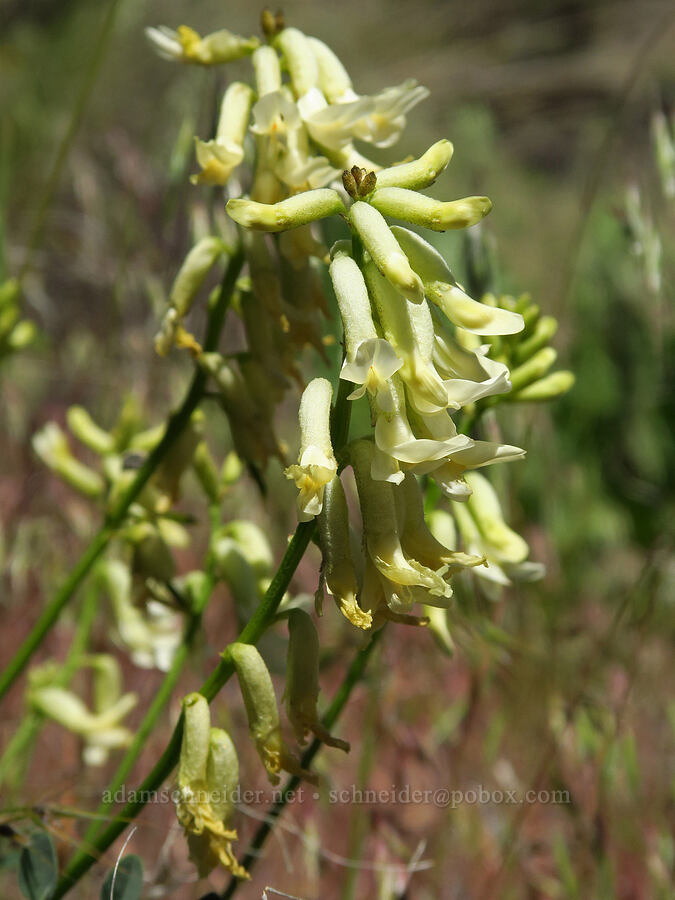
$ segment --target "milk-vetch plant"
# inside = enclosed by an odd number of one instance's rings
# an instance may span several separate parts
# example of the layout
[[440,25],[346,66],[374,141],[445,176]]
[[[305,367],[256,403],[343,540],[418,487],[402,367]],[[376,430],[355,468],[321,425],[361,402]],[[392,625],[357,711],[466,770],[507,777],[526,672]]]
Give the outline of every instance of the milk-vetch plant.
[[[525,449],[477,436],[475,426],[482,413],[506,400],[540,401],[562,394],[573,383],[570,373],[551,373],[555,324],[524,297],[469,296],[434,245],[415,228],[434,232],[475,227],[492,209],[489,199],[478,195],[440,202],[425,193],[450,163],[454,147],[445,138],[400,165],[381,166],[356,146],[392,147],[405,127],[407,112],[428,93],[412,79],[369,96],[357,93],[343,64],[326,44],[265,13],[262,41],[221,30],[203,38],[188,27],[148,29],[150,42],[166,60],[209,67],[248,57],[252,68],[252,83],[231,82],[224,91],[214,137],[195,139],[195,190],[215,189],[229,216],[214,233],[201,234],[177,271],[154,342],[160,356],[186,351],[194,361],[194,378],[181,406],[164,427],[148,429],[123,409],[116,427],[105,431],[83,408],[71,407],[67,423],[71,434],[101,459],[98,467],[81,462],[60,426],[50,422],[34,436],[34,450],[54,473],[103,509],[103,527],[9,669],[2,690],[12,683],[76,589],[92,569],[113,615],[115,641],[139,665],[166,670],[166,679],[134,738],[121,721],[136,698],[122,694],[113,658],[82,653],[77,665],[114,684],[91,711],[73,691],[35,670],[27,696],[29,707],[84,738],[88,763],[127,745],[112,786],[122,785],[178,679],[210,593],[221,579],[230,585],[242,631],[200,690],[183,699],[183,712],[166,749],[140,788],[155,791],[179,764],[177,815],[201,876],[221,864],[240,880],[249,876],[234,852],[236,808],[229,798],[239,780],[236,747],[227,733],[211,726],[208,704],[236,671],[253,744],[273,784],[281,771],[319,783],[307,766],[316,751],[314,743],[300,760],[284,736],[274,682],[255,643],[274,620],[304,549],[315,536],[322,554],[315,608],[321,616],[324,589],[334,597],[338,610],[359,631],[371,635],[387,622],[428,626],[445,651],[452,651],[453,578],[475,575],[495,586],[542,575],[524,540],[506,524],[495,489],[479,469],[524,458]],[[317,628],[299,599],[288,612],[289,646],[285,696],[286,716],[300,745],[311,735],[329,746],[348,751],[350,745],[329,732],[368,656],[352,668],[326,722],[319,716],[320,650]],[[274,575],[269,540],[251,521],[222,521],[223,499],[246,468],[264,486],[272,457],[283,460],[286,477],[296,485],[299,525]],[[190,468],[201,486],[211,532],[202,570],[179,574],[172,549],[191,540],[177,505]],[[61,898],[126,827],[146,801],[133,799],[106,826],[94,822],[51,895]],[[341,322],[343,361],[333,379],[306,379],[299,359],[306,346],[325,356],[325,315],[331,305],[322,288],[322,267],[327,269]],[[292,462],[274,430],[275,410],[294,385],[300,386],[298,457]],[[233,451],[218,465],[207,442],[209,418],[198,407],[214,399],[228,418]],[[225,353],[218,339],[226,316],[239,319],[243,342]],[[371,424],[364,434],[350,436],[350,408],[365,397]],[[208,310],[205,338],[193,334],[191,311],[200,305]],[[345,236],[327,249],[321,223],[332,218]],[[206,299],[204,285],[224,266],[221,286]],[[425,520],[425,491],[438,505]],[[353,469],[357,493],[341,473]]]

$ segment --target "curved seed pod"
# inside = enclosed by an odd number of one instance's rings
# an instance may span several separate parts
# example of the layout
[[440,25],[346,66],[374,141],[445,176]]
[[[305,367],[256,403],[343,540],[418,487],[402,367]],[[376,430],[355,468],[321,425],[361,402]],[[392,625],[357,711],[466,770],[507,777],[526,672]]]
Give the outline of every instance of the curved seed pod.
[[[424,290],[420,278],[411,268],[407,258],[380,212],[372,205],[363,201],[358,201],[353,204],[349,212],[349,219],[377,267],[388,280],[408,299],[416,303],[421,303],[424,298]],[[373,196],[377,195],[377,190]]]
[[326,585],[343,615],[357,627],[366,630],[372,626],[372,615],[360,608],[357,598],[359,591],[357,576],[352,557],[347,503],[341,481],[337,476],[326,486],[323,507],[318,519],[319,534],[323,558],[322,573]]
[[285,470],[286,477],[294,481],[299,491],[298,500],[299,519],[306,522],[321,512],[325,487],[337,474],[337,462],[334,456],[330,434],[330,419],[332,392],[332,385],[324,378],[315,378],[307,385],[301,399],[299,414],[301,444],[298,464],[290,466]]
[[319,188],[314,190],[306,191],[273,204],[266,204],[240,198],[230,199],[226,206],[226,211],[235,222],[244,227],[269,232],[278,232],[304,225],[319,219],[345,212],[345,207],[338,193],[330,188]]
[[319,691],[319,643],[317,631],[310,616],[300,609],[292,609],[289,615],[289,640],[286,676],[286,711],[300,745],[306,743],[307,734],[311,732],[325,744],[348,752],[350,748],[348,742],[332,737],[319,720],[317,706]]
[[469,197],[447,202],[438,201],[414,191],[396,187],[382,187],[375,190],[369,202],[384,215],[390,216],[437,231],[470,227],[483,219],[491,210],[492,204],[488,197]]
[[263,659],[255,647],[241,643],[233,643],[226,651],[232,660],[236,670],[247,714],[250,733],[272,785],[279,782],[279,772],[283,769],[316,784],[316,776],[300,767],[298,760],[293,756],[284,743],[281,733],[278,708],[272,680]]
[[414,190],[419,190],[430,186],[448,165],[452,157],[454,150],[452,143],[445,138],[433,144],[420,158],[411,161],[380,170],[377,174],[377,188],[396,187]]
[[426,297],[437,305],[454,324],[464,329],[477,334],[512,334],[522,331],[524,327],[523,317],[519,313],[483,304],[472,299],[458,286],[450,269],[441,254],[418,234],[400,226],[392,226],[391,230],[408,258],[411,265],[423,281]]

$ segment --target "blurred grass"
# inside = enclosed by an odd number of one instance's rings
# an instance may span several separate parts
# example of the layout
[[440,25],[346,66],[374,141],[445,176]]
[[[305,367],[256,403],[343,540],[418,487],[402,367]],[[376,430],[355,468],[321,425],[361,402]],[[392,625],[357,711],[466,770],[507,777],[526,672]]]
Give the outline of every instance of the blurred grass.
[[[550,408],[507,409],[495,424],[510,442],[529,448],[526,461],[494,472],[512,519],[549,570],[543,584],[515,589],[489,614],[504,633],[491,638],[477,610],[486,608],[467,582],[457,598],[474,616],[474,632],[458,635],[459,652],[451,662],[429,653],[429,636],[391,631],[377,673],[380,697],[374,714],[362,690],[345,721],[357,751],[338,767],[329,750],[319,763],[334,784],[356,782],[361,719],[366,714],[376,750],[369,778],[371,786],[530,787],[569,789],[573,803],[520,810],[503,806],[336,808],[308,803],[291,814],[332,852],[347,851],[348,834],[366,834],[359,858],[400,862],[422,841],[435,867],[412,877],[411,897],[668,897],[674,852],[667,821],[675,800],[674,727],[663,713],[675,705],[668,679],[674,627],[673,356],[674,217],[659,194],[648,128],[652,112],[675,102],[672,8],[667,2],[451,2],[284,3],[287,21],[330,42],[364,92],[413,76],[433,91],[389,158],[416,153],[442,135],[454,140],[456,157],[434,190],[445,197],[485,192],[496,204],[487,225],[497,247],[502,290],[530,293],[561,325],[556,341],[562,363],[578,375],[574,391]],[[256,32],[258,10],[242,2],[121,2],[117,24],[46,220],[44,235],[23,283],[26,313],[37,320],[44,339],[2,369],[3,458],[0,487],[4,552],[3,653],[11,650],[95,523],[95,514],[50,477],[33,458],[28,441],[38,425],[78,401],[107,426],[129,392],[152,421],[162,417],[186,376],[186,361],[158,362],[150,351],[161,296],[190,240],[189,207],[206,212],[204,196],[186,184],[190,132],[206,133],[219,86],[207,73],[162,63],[145,46],[143,25],[165,23]],[[54,159],[106,11],[102,3],[4,0],[0,8],[0,262],[8,274],[19,271]],[[24,791],[26,803],[63,792],[83,806],[95,802],[99,774],[79,776],[76,746],[50,726]],[[301,896],[339,897],[345,891],[373,891],[376,876],[364,870],[355,881],[305,847],[305,864],[289,872],[277,847],[253,885],[267,883]],[[661,294],[648,291],[621,212],[626,185],[634,181],[648,201],[665,246]],[[166,839],[172,810],[157,807],[143,819],[133,846],[151,867]],[[337,684],[346,647],[355,640],[330,613],[324,619],[327,695]],[[206,620],[209,638],[194,665],[201,672],[230,633],[231,611],[222,595]],[[270,500],[271,533],[278,551],[292,522],[292,489],[277,478]],[[250,483],[234,494],[231,512],[269,521]],[[461,238],[442,234],[438,241],[464,276]],[[316,556],[307,557],[296,584],[311,593],[316,583]],[[296,400],[288,398],[281,433],[292,441]],[[225,423],[214,419],[212,445],[223,452],[229,440]],[[178,846],[166,851],[184,882],[190,872]],[[66,645],[67,624],[52,637],[46,652],[59,655]],[[237,719],[233,693],[227,688],[220,714]],[[281,644],[272,634],[265,652],[281,666]],[[19,720],[21,699],[17,692],[4,740]],[[143,757],[139,773],[163,745],[161,734]],[[144,675],[141,693],[147,703],[157,679]],[[170,896],[199,897],[199,889],[187,884]],[[244,782],[256,782],[256,768],[244,760]],[[306,355],[305,372],[322,368],[316,356]],[[403,896],[403,879],[381,895]]]

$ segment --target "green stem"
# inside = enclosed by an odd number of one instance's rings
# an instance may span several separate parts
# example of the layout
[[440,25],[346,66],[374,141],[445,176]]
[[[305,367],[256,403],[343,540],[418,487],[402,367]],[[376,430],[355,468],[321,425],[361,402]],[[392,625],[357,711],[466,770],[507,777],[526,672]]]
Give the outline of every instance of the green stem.
[[[127,802],[108,827],[95,837],[91,849],[81,849],[71,858],[60,879],[52,898],[54,900],[64,896],[141,811],[151,797],[171,773],[178,761],[182,739],[183,721],[182,714],[164,751],[151,771],[136,791],[132,792],[134,799]],[[257,642],[273,619],[277,608],[308,545],[315,529],[315,521],[299,524],[288,546],[277,572],[257,610],[237,639],[240,642],[253,644]],[[226,649],[220,663],[199,690],[210,702],[233,674],[234,667]]]
[[[189,422],[192,415],[203,397],[207,382],[207,374],[199,367],[194,374],[189,388],[178,410],[170,416],[163,437],[149,455],[116,505],[107,515],[104,523],[60,589],[45,609],[23,644],[0,677],[0,701],[18,677],[96,561],[104,551],[112,537],[123,522],[130,507]],[[204,345],[205,352],[215,350],[232,292],[243,263],[243,251],[236,247],[229,261],[217,300],[209,314]]]
[[[382,634],[382,628],[374,633],[368,644],[355,657],[341,685],[322,719],[322,724],[329,730],[333,727],[343,710],[355,686],[362,678],[369,659]],[[259,857],[261,850],[277,821],[300,783],[299,776],[292,776],[286,783],[279,798],[269,811],[264,822],[260,825],[241,862],[242,866],[250,871]],[[301,766],[305,769],[309,768],[323,743],[316,738],[301,757]],[[231,900],[241,883],[238,879],[232,878],[226,890],[221,896],[222,900]],[[200,900],[209,900],[214,895],[208,895]]]

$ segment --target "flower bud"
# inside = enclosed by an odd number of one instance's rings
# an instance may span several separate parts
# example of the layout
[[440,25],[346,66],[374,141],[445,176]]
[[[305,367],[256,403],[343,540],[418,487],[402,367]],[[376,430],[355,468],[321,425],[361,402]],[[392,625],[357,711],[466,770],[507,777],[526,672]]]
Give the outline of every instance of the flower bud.
[[352,82],[344,66],[333,50],[323,42],[313,37],[307,38],[318,67],[318,75],[319,87],[330,104],[334,104],[352,89]]
[[80,406],[71,406],[66,412],[66,420],[69,428],[75,437],[88,447],[101,455],[113,452],[115,448],[115,442],[113,436],[94,422],[87,410]]
[[213,236],[208,236],[201,239],[188,253],[177,274],[171,289],[169,297],[171,305],[176,311],[177,315],[181,318],[187,315],[198,292],[210,270],[218,259],[224,252],[224,245],[221,239]]
[[437,231],[470,227],[483,219],[491,211],[492,203],[487,197],[468,197],[453,201],[442,202],[410,190],[396,187],[378,187],[370,199],[370,203],[383,214]]
[[247,714],[250,733],[272,785],[279,782],[279,771],[282,769],[316,783],[315,775],[301,768],[296,758],[290,753],[283,740],[281,733],[278,708],[271,677],[262,657],[254,646],[241,643],[232,643],[226,652],[231,658],[236,670]]
[[554,363],[557,357],[557,352],[552,347],[544,347],[536,353],[530,359],[511,371],[510,379],[512,386],[512,394],[514,395],[525,387],[542,378],[548,371]]
[[394,187],[418,190],[431,186],[448,165],[452,157],[454,149],[450,141],[444,139],[435,143],[418,159],[380,170],[377,174],[377,188]]
[[323,507],[318,519],[319,536],[322,553],[322,577],[328,590],[334,598],[338,607],[342,613],[352,624],[364,630],[370,629],[372,622],[371,614],[362,610],[358,603],[357,597],[359,590],[357,576],[352,557],[348,510],[343,487],[340,478],[335,478],[325,486]]
[[260,98],[267,94],[278,91],[281,87],[281,74],[279,58],[274,48],[267,44],[256,49],[252,56],[252,60],[258,97]]
[[[453,594],[450,586],[443,580],[444,568],[436,572],[411,557],[407,557],[402,547],[395,500],[394,489],[389,482],[372,480],[371,469],[375,448],[369,441],[360,440],[351,445],[350,456],[356,478],[363,521],[365,543],[370,557],[381,577],[388,604],[393,611],[399,613],[406,613],[416,600],[436,602],[434,598],[448,598]],[[414,588],[424,588],[420,592]]]
[[571,371],[561,370],[544,377],[519,390],[513,395],[508,395],[507,399],[517,401],[544,401],[554,399],[566,393],[572,388],[575,382],[575,376]]
[[337,472],[337,462],[334,457],[330,434],[330,419],[332,392],[332,387],[326,379],[316,378],[309,383],[302,395],[299,412],[301,443],[298,464],[288,467],[285,472],[287,478],[294,480],[299,492],[298,501],[299,517],[301,521],[307,521],[321,512],[325,485],[333,479]]
[[542,348],[547,346],[557,331],[558,324],[555,318],[548,316],[543,316],[537,321],[533,331],[529,337],[518,344],[515,349],[514,354],[515,363],[523,363],[531,357]]
[[319,720],[317,706],[319,691],[319,643],[317,631],[311,618],[307,613],[299,609],[292,609],[289,614],[289,639],[286,674],[286,711],[299,743],[305,744],[309,731],[327,745],[349,752],[349,744],[339,739],[333,738]]
[[88,497],[98,497],[104,492],[104,482],[99,474],[75,458],[72,454],[65,435],[57,424],[53,422],[48,422],[33,437],[32,441],[33,449],[42,461],[46,465],[73,488]]
[[274,44],[282,53],[296,98],[300,98],[313,88],[318,87],[319,75],[319,68],[311,45],[308,39],[302,32],[295,28],[286,28],[274,39]]
[[447,264],[440,253],[420,236],[409,230],[400,226],[392,226],[392,232],[406,254],[411,266],[421,278],[427,298],[437,305],[454,324],[468,331],[479,334],[510,334],[520,332],[524,325],[522,316],[511,311],[485,305],[474,300],[459,288]]
[[320,188],[315,190],[305,191],[274,204],[266,204],[240,198],[228,200],[226,210],[231,218],[240,225],[246,228],[270,232],[278,232],[304,225],[319,219],[345,212],[344,205],[338,193],[330,188]]
[[349,219],[380,272],[408,299],[416,303],[421,303],[425,297],[421,280],[411,268],[406,257],[384,218],[373,205],[360,201],[354,203],[349,212]]

